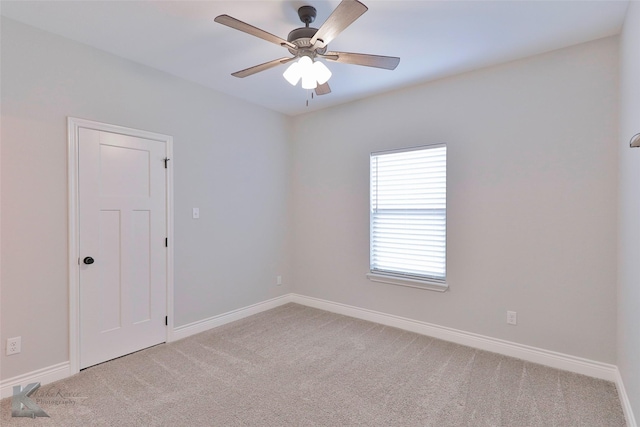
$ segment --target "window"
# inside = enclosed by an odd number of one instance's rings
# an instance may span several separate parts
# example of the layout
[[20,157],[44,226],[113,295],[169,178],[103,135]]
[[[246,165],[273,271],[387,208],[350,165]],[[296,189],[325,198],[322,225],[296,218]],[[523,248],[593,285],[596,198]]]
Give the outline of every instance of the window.
[[370,161],[371,186],[370,193],[370,272],[368,276],[371,280],[443,291],[447,289],[446,280],[446,145],[434,145],[403,150],[372,153]]

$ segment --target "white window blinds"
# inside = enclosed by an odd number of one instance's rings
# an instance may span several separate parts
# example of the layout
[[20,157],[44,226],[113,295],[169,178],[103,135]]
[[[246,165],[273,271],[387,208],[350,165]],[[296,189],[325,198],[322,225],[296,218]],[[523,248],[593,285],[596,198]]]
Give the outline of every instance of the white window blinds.
[[446,272],[446,145],[435,145],[410,150],[378,153],[371,153],[370,230],[370,270],[374,273],[441,282],[445,282]]

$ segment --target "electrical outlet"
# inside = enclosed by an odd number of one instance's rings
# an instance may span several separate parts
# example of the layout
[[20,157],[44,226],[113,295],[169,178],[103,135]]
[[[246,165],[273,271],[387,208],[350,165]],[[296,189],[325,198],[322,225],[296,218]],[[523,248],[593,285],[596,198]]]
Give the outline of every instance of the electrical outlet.
[[514,311],[507,311],[507,323],[511,325],[517,325],[517,313]]
[[199,219],[200,217],[200,213],[199,208],[195,208],[195,206],[192,210],[192,215],[193,219]]
[[20,353],[21,351],[21,337],[16,337],[7,339],[6,354],[7,356]]
[[282,276],[278,275],[277,278],[277,280],[276,281],[278,286],[281,285],[282,285]]

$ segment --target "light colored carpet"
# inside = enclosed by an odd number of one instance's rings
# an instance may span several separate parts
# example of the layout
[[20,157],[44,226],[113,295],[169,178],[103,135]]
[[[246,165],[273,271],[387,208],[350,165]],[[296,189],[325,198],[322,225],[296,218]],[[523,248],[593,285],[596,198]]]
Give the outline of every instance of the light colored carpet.
[[158,346],[87,369],[72,377],[43,387],[36,392],[50,418],[10,418],[10,398],[1,402],[0,424],[6,426],[391,426],[621,426],[625,424],[615,385],[608,382],[570,373],[380,325],[295,304],[286,305],[173,343]]

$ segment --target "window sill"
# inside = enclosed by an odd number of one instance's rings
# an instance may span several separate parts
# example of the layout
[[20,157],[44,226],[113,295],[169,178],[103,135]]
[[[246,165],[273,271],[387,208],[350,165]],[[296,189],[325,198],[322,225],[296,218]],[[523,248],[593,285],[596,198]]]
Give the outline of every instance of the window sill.
[[440,282],[434,281],[413,279],[375,273],[368,273],[367,278],[371,281],[416,288],[440,292],[444,292],[448,290],[448,284]]

